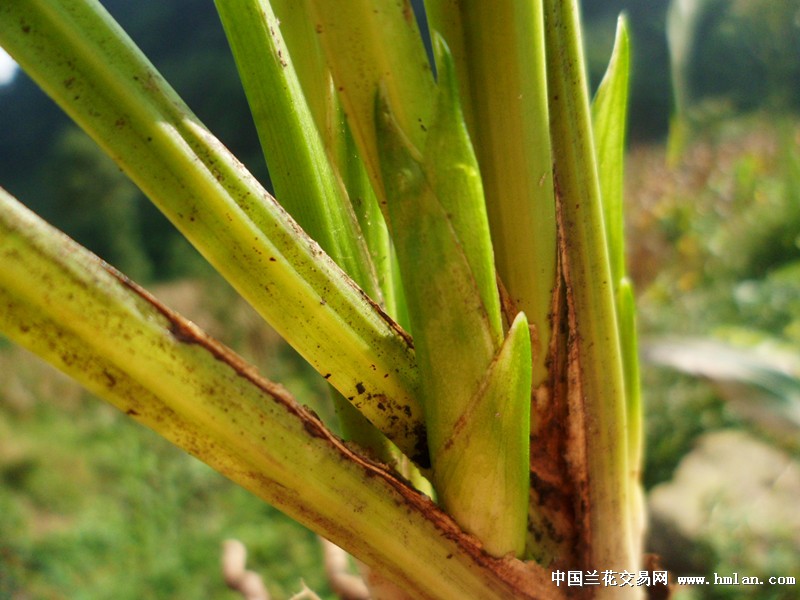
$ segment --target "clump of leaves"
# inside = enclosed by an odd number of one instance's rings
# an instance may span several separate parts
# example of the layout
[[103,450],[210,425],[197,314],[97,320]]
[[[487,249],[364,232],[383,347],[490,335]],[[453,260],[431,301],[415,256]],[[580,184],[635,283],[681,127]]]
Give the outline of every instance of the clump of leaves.
[[626,28],[621,21],[609,70],[591,107],[588,97],[577,3],[548,0],[541,4],[428,3],[437,77],[429,63],[410,5],[386,0],[349,2],[216,1],[250,103],[279,205],[199,121],[97,3],[73,0],[42,3],[30,0],[0,8],[0,39],[26,70],[95,139],[233,287],[309,362],[330,385],[345,435],[357,445],[345,445],[312,413],[230,351],[121,274],[93,257],[3,194],[0,323],[12,338],[41,354],[111,402],[252,491],[351,551],[389,580],[418,597],[557,597],[545,569],[553,565],[638,571],[643,514],[638,485],[641,448],[641,413],[632,291],[623,260],[621,197],[629,54]]

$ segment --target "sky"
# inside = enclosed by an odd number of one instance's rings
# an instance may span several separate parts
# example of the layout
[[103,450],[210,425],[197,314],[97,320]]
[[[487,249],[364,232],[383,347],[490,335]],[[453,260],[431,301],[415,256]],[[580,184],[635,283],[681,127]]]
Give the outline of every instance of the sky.
[[0,86],[10,83],[12,81],[17,68],[16,64],[10,56],[0,47]]

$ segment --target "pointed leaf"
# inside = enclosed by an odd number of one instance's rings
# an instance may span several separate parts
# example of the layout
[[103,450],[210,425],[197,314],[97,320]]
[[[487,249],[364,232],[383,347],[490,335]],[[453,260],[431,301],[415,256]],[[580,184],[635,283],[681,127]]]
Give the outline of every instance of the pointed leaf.
[[438,89],[433,117],[425,147],[425,161],[424,170],[437,198],[450,221],[454,234],[466,257],[493,333],[498,340],[502,339],[502,326],[500,320],[500,304],[492,243],[485,203],[483,186],[477,160],[464,122],[454,64],[449,49],[441,36],[435,34],[433,44],[438,66]]
[[464,249],[455,232],[451,216],[436,196],[426,173],[423,159],[402,135],[392,114],[381,95],[377,116],[383,174],[389,195],[387,202],[388,222],[397,253],[419,365],[427,423],[433,424],[429,434],[430,443],[437,449],[443,442],[449,427],[457,420],[464,405],[473,395],[499,345],[492,330]]
[[529,467],[529,433],[531,381],[531,345],[527,320],[522,312],[515,320],[502,347],[487,371],[481,386],[455,425],[443,449],[437,454],[435,466],[437,477],[448,483],[439,496],[442,504],[466,530],[476,535],[489,553],[499,557],[509,552],[521,557],[526,544]]
[[[376,119],[383,179],[386,185],[388,222],[397,250],[419,365],[433,467],[433,484],[445,508],[465,528],[479,537],[489,553],[498,556],[511,552],[521,556],[525,546],[528,490],[528,448],[531,374],[530,333],[522,316],[507,346],[503,346],[499,304],[480,177],[457,101],[454,71],[440,39],[435,44],[440,55],[439,87],[433,119],[422,156],[403,134],[395,120],[384,95],[379,96]],[[491,496],[485,494],[487,483],[493,484]]]
[[616,290],[625,274],[623,207],[623,169],[625,149],[630,53],[626,19],[621,15],[618,22],[615,44],[606,73],[598,89],[592,104],[592,118],[604,219],[608,243],[612,277]]
[[[506,316],[510,322],[519,310],[525,312],[534,330],[534,388],[546,382],[551,322],[552,297],[556,275],[556,229],[548,114],[542,6],[540,2],[488,2],[472,0],[454,3],[449,0],[430,0],[426,2],[431,28],[441,33],[452,51],[466,121],[480,166],[498,273],[513,306]],[[437,58],[437,68],[442,71],[443,64]]]

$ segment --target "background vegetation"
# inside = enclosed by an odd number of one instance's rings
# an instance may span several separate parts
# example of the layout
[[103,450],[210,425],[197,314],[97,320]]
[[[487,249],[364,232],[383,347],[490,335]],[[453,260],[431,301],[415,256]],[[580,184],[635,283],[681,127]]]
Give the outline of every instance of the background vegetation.
[[[649,490],[672,479],[685,457],[703,455],[699,447],[713,439],[710,432],[741,430],[743,443],[729,448],[729,456],[717,458],[724,482],[710,493],[699,491],[693,496],[690,483],[681,484],[685,505],[675,506],[672,517],[697,502],[705,502],[706,525],[693,528],[694,557],[680,560],[682,569],[699,574],[745,572],[762,576],[800,573],[800,530],[794,521],[781,521],[780,506],[790,506],[798,490],[798,434],[800,430],[800,228],[800,121],[786,114],[772,121],[762,113],[720,121],[698,133],[678,164],[669,168],[664,145],[633,148],[629,156],[628,199],[634,273],[640,288],[640,323],[644,336],[643,351],[646,357],[668,337],[681,343],[667,360],[652,361],[643,372],[647,403],[648,449],[644,476]],[[797,588],[750,589],[705,586],[691,598],[793,598]],[[775,450],[769,461],[753,464],[747,459],[760,448]],[[673,532],[663,532],[651,542],[660,552]],[[760,483],[753,483],[747,468],[762,470]],[[652,362],[683,363],[678,370],[660,367]],[[673,546],[672,557],[687,553],[687,546]],[[732,504],[720,496],[729,492],[739,497]],[[764,515],[765,503],[777,513]],[[778,461],[786,467],[769,473]]]
[[[667,0],[583,0],[592,81],[596,84],[608,60],[618,11],[628,11],[634,46],[627,203],[631,271],[640,294],[641,327],[645,339],[665,334],[702,337],[768,356],[798,355],[800,344],[800,171],[800,14],[793,0],[711,0],[699,21],[688,74],[692,135],[678,161],[667,161],[666,141],[672,104],[666,25]],[[252,566],[264,574],[276,599],[300,589],[300,578],[325,595],[319,549],[312,535],[154,435],[122,417],[23,351],[0,339],[0,598],[227,598],[218,567],[219,545],[227,536],[242,539],[251,550]],[[324,393],[297,358],[234,295],[106,157],[22,74],[0,91],[0,183],[37,212],[140,282],[163,281],[156,294],[259,365],[266,375],[287,385],[297,397],[325,412]],[[268,177],[233,63],[212,3],[108,0],[105,4],[201,118],[263,182]],[[728,387],[706,383],[654,365],[644,371],[649,440],[645,478],[648,490],[671,480],[683,459],[709,431],[737,427],[778,449],[797,467],[797,429],[787,435],[737,410]],[[673,568],[704,575],[735,570],[747,574],[800,576],[800,530],[765,537],[738,522],[735,527],[694,532],[697,557]],[[739,396],[759,403],[759,410],[791,423],[800,401],[789,385],[764,397],[745,385]],[[684,595],[706,598],[744,597],[745,590],[708,587]],[[758,598],[791,598],[796,589],[758,589]]]

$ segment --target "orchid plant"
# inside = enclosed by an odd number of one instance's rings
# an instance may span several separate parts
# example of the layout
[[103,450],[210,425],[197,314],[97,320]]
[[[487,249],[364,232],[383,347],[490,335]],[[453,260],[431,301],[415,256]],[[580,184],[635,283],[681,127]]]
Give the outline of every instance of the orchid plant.
[[[0,5],[0,43],[42,88],[97,142],[215,268],[328,382],[346,442],[281,387],[135,283],[0,191],[0,331],[44,358],[126,413],[357,557],[376,575],[373,597],[456,598],[564,598],[567,592],[551,574],[556,569],[638,571],[644,518],[639,481],[642,439],[633,297],[625,269],[622,229],[622,182],[629,53],[625,21],[621,18],[611,62],[593,101],[589,102],[577,0],[425,2],[433,53],[430,59],[408,0],[215,0],[248,99],[274,187],[272,196],[196,117],[97,0],[8,0]],[[600,586],[581,590],[588,597],[608,597],[619,590]]]

